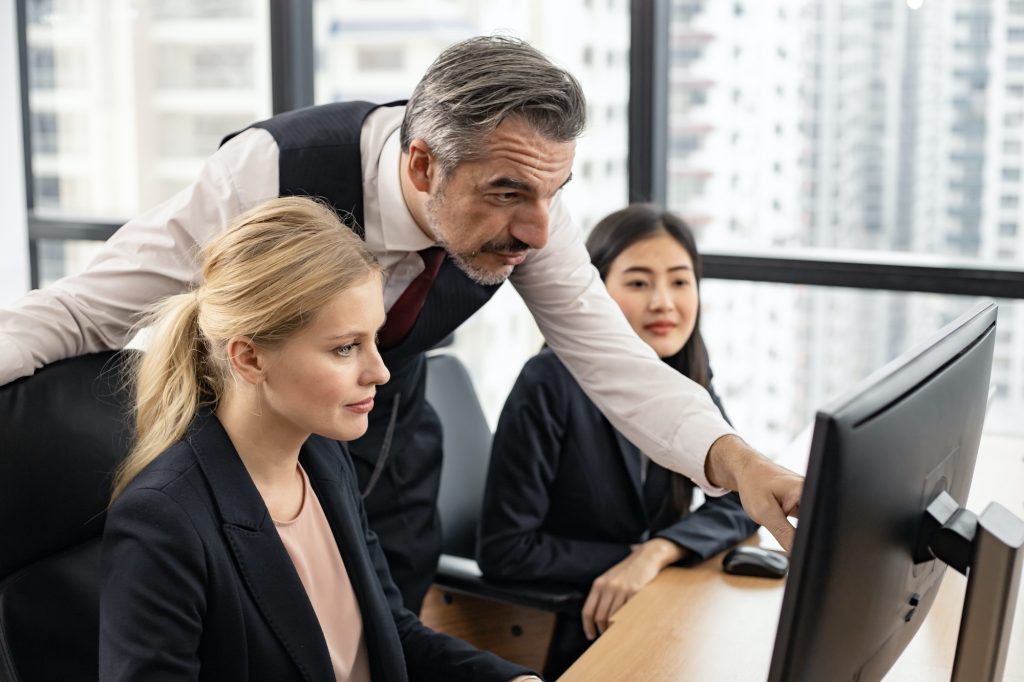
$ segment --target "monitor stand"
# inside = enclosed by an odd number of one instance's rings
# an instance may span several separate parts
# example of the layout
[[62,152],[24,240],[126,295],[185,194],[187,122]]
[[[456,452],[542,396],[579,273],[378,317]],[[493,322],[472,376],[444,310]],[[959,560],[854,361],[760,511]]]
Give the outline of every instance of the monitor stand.
[[946,492],[941,492],[927,509],[922,542],[915,553],[915,561],[939,559],[968,577],[966,592],[951,680],[955,682],[999,682],[1003,677],[1020,582],[1024,555],[1024,522],[999,503],[990,503],[980,517],[962,507]]

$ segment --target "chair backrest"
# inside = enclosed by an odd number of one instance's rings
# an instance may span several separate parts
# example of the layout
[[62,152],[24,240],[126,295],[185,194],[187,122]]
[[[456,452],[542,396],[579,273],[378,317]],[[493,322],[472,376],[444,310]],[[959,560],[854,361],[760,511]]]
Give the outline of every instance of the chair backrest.
[[438,504],[443,532],[442,551],[446,554],[474,559],[478,523],[488,466],[492,436],[466,368],[456,357],[442,354],[428,357],[426,395],[429,403],[438,414],[442,425],[444,460],[442,468]]
[[0,681],[19,682],[65,679],[86,680],[98,677],[99,548],[113,471],[127,453],[130,434],[126,391],[121,389],[123,364],[131,351],[89,355],[51,364],[34,375],[0,388]]

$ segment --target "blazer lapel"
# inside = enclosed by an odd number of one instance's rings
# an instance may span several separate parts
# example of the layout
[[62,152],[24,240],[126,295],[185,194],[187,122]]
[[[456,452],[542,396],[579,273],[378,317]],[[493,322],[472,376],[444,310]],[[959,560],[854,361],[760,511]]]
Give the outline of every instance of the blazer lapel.
[[336,442],[314,437],[303,446],[300,458],[331,527],[360,609],[373,679],[398,680],[407,679],[403,651],[389,603],[381,586],[373,560],[368,550],[362,524],[362,513],[354,494],[347,494],[355,487],[346,484],[340,458],[344,456]]
[[644,500],[643,485],[641,481],[640,463],[642,455],[638,448],[620,433],[612,427],[621,457],[629,478],[635,502],[646,518],[646,507]]
[[251,595],[270,627],[288,652],[306,680],[334,679],[334,671],[319,622],[292,562],[279,537],[263,501],[223,427],[212,413],[207,412],[199,418],[187,437],[210,487],[223,523],[222,527],[241,574]]

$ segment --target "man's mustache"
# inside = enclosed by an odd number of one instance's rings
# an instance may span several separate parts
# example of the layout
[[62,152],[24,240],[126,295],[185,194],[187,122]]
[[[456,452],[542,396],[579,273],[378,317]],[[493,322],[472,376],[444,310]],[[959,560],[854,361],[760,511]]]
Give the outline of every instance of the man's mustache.
[[481,247],[480,252],[496,252],[508,254],[521,252],[529,250],[530,246],[524,242],[517,239],[513,238],[505,241],[494,241],[486,243]]

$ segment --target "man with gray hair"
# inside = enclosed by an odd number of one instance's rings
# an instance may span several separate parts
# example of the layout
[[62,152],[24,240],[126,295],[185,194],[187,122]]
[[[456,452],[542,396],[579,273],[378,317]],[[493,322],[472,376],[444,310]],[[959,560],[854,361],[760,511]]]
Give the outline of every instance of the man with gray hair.
[[558,193],[570,181],[575,142],[585,125],[585,101],[577,81],[525,42],[505,37],[482,37],[463,41],[444,51],[430,67],[407,104],[334,103],[281,114],[230,136],[206,163],[197,180],[171,199],[128,222],[111,238],[85,272],[29,294],[10,310],[0,311],[0,383],[5,383],[61,358],[123,346],[140,313],[160,298],[185,290],[197,281],[198,249],[245,210],[276,196],[307,195],[324,198],[364,240],[383,266],[388,321],[380,333],[381,350],[393,379],[379,390],[368,433],[350,447],[364,493],[371,527],[377,532],[408,608],[417,612],[433,576],[441,545],[436,503],[441,461],[440,423],[424,397],[426,352],[453,331],[509,279],[528,305],[549,344],[612,423],[658,464],[688,475],[712,496],[737,489],[750,516],[767,527],[788,549],[793,531],[786,518],[798,508],[802,480],[763,457],[738,438],[723,420],[704,389],[663,364],[632,330],[607,294]]

